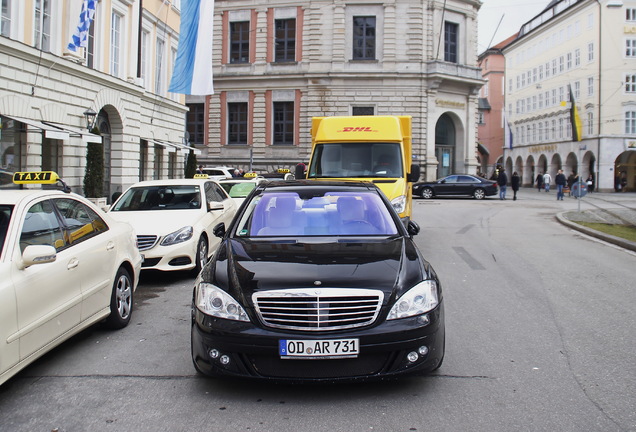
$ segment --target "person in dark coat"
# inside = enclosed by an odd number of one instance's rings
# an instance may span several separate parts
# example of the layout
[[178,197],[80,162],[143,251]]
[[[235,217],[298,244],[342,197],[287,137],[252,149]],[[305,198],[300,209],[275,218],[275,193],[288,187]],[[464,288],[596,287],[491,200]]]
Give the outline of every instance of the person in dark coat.
[[505,169],[501,168],[501,169],[497,178],[497,182],[499,186],[499,195],[501,200],[505,200],[507,183],[508,181],[507,176],[505,173]]
[[513,192],[513,200],[517,200],[517,193],[519,189],[520,185],[520,177],[516,171],[514,171],[511,180],[511,185]]
[[563,200],[564,194],[563,189],[565,186],[567,182],[567,180],[562,170],[558,170],[558,173],[555,178],[555,182],[557,186],[557,200]]
[[541,191],[543,188],[543,174],[540,172],[537,176],[535,181],[537,186],[538,192],[542,192]]

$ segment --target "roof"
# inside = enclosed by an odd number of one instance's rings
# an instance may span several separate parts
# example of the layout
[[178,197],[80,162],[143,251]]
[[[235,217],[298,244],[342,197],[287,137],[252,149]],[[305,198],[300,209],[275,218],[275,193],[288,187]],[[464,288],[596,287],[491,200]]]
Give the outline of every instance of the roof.
[[[14,205],[23,200],[36,198],[39,196],[52,196],[52,195],[69,196],[70,195],[59,190],[51,189],[32,189],[0,189],[0,204],[7,204]],[[75,198],[79,197],[82,199],[79,195],[71,194]]]

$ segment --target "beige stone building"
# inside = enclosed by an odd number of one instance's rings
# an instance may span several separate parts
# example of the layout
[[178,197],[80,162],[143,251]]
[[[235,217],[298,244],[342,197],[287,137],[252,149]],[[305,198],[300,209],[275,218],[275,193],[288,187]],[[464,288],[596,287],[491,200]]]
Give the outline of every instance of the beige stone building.
[[[614,191],[615,179],[624,182],[627,190],[636,189],[636,0],[552,0],[544,11],[522,26],[518,37],[503,49],[506,60],[506,89],[505,104],[513,135],[513,148],[505,149],[504,158],[507,171],[515,170],[523,174],[523,184],[532,184],[537,174],[547,172],[554,178],[558,169],[563,169],[566,176],[575,171],[585,179],[592,175],[597,190]],[[570,117],[570,88],[582,122],[581,142],[573,139]]]
[[303,2],[283,1],[220,0],[215,2],[214,39],[214,95],[203,97],[189,96],[186,101],[189,107],[188,127],[190,139],[204,153],[198,158],[210,165],[230,165],[260,171],[269,171],[279,167],[290,168],[300,161],[306,161],[309,155],[311,117],[338,115],[413,115],[414,161],[422,166],[423,177],[430,180],[453,172],[475,172],[477,168],[476,147],[478,92],[483,83],[477,63],[477,12],[482,2],[475,0],[375,1],[312,0]]
[[[73,52],[67,47],[78,24],[82,0],[2,0],[2,13],[0,47],[0,132],[0,169],[5,173],[21,170],[55,170],[76,192],[81,193],[85,168],[87,141],[102,141],[105,155],[104,196],[108,197],[141,179],[183,176],[184,160],[185,108],[183,96],[168,94],[167,89],[178,42],[180,2],[156,0],[141,0],[102,0],[97,2],[94,20],[89,31],[88,46]],[[84,113],[91,110],[97,114],[95,124],[100,130],[100,136],[89,134]]]

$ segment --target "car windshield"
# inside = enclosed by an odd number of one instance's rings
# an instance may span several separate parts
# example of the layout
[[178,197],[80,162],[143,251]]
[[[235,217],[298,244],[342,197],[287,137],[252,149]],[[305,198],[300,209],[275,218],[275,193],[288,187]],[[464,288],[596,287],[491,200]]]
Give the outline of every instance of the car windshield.
[[403,177],[402,155],[400,145],[396,143],[384,143],[362,142],[360,143],[333,143],[317,145],[308,174],[308,178],[372,178],[385,177],[390,178]]
[[327,192],[318,196],[302,197],[296,192],[267,192],[252,199],[238,224],[236,235],[240,237],[295,236],[313,236],[394,235],[398,233],[397,227],[386,205],[376,193],[368,192]]
[[247,182],[223,182],[219,183],[228,194],[232,198],[245,198],[256,186],[256,182]]
[[153,186],[134,187],[125,192],[123,196],[113,206],[112,211],[137,211],[160,210],[200,209],[202,205],[200,189],[200,185],[155,185]]

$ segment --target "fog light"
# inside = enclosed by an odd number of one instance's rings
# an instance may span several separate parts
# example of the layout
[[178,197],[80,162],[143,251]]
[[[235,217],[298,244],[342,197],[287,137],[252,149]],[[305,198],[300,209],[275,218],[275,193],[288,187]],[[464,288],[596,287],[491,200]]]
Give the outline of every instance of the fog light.
[[426,346],[422,346],[418,348],[418,353],[422,356],[423,356],[427,355],[429,351],[427,347]]
[[412,363],[418,360],[419,356],[418,357],[418,353],[413,351],[414,352],[410,352],[407,356],[407,359]]
[[209,356],[213,359],[217,359],[220,355],[220,352],[216,349],[211,349],[209,352]]
[[226,365],[230,363],[230,359],[229,356],[225,355],[222,355],[220,358],[220,362],[222,365]]

